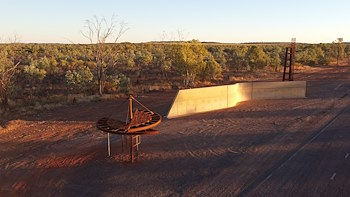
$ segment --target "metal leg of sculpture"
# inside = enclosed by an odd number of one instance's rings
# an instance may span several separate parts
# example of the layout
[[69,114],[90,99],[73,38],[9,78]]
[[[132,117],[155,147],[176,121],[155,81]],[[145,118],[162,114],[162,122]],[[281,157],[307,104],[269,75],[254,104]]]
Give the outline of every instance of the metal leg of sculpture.
[[124,137],[125,136],[121,135],[121,140],[122,148],[122,152],[124,152]]
[[141,143],[141,136],[140,135],[136,135],[136,143],[135,141],[136,145],[136,150],[139,151],[139,146]]
[[111,134],[107,133],[107,138],[108,152],[108,156],[110,157],[111,156],[111,152],[110,139],[110,135]]
[[134,161],[134,154],[133,147],[134,149],[133,144],[133,137],[131,134],[130,139],[130,159],[132,164]]

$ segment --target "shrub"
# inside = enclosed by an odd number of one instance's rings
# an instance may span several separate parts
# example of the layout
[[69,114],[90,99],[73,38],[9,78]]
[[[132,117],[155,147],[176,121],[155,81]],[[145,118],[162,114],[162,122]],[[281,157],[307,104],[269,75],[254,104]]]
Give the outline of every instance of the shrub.
[[69,70],[67,71],[65,76],[66,80],[67,88],[74,93],[80,93],[78,92],[84,93],[88,92],[87,91],[92,89],[93,81],[93,75],[89,68],[87,67],[79,67],[77,71],[73,70],[74,71]]
[[219,76],[221,76],[222,72],[222,67],[213,59],[208,59],[210,60],[206,61],[204,65],[200,68],[199,75],[202,81],[214,79],[218,77]]
[[119,80],[119,91],[122,93],[128,94],[130,90],[131,86],[130,78],[129,78],[122,74],[121,74],[118,76]]

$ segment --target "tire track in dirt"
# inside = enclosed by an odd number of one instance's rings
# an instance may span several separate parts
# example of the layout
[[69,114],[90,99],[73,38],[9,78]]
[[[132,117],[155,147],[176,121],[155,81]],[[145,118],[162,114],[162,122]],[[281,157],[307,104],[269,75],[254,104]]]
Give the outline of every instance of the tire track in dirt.
[[[224,125],[231,126],[230,121],[227,123],[219,119],[203,119],[193,128],[187,128],[186,130],[194,136],[193,139],[196,142],[190,141],[191,142],[186,141],[184,145],[185,145],[188,153],[192,158],[197,159],[204,159],[210,157],[210,158],[215,157],[219,157],[228,151],[229,146],[227,142],[222,141],[220,136],[223,134],[220,128]],[[213,143],[218,141],[221,140],[220,146],[216,147],[212,147]],[[199,139],[196,138],[197,135]]]
[[[81,134],[81,132],[87,133],[92,130],[93,126],[90,127],[78,128],[71,132],[65,132],[65,135],[60,134],[59,132],[55,132],[51,134],[51,141],[45,142],[41,141],[17,142],[15,146],[10,146],[11,150],[16,150],[20,147],[22,147],[20,153],[16,153],[16,155],[9,156],[2,158],[2,161],[0,161],[0,168],[8,169],[9,167],[14,168],[18,168],[25,165],[32,165],[37,157],[44,154],[51,153],[54,151],[58,151],[53,147],[59,147],[64,144],[69,144],[73,147],[73,141],[68,139],[73,136],[74,142],[74,146],[78,146],[89,145],[90,143],[80,138],[86,138],[86,136]],[[24,161],[21,160],[26,160]]]

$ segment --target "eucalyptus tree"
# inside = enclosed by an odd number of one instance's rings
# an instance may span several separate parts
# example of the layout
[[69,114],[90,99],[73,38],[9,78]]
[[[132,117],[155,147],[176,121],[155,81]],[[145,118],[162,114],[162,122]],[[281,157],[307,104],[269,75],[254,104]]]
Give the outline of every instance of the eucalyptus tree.
[[[86,23],[85,29],[81,32],[84,37],[88,39],[93,51],[94,56],[94,60],[96,64],[96,77],[98,84],[99,89],[98,90],[99,95],[103,95],[104,88],[106,77],[106,71],[108,67],[117,63],[117,61],[115,58],[117,54],[116,44],[119,39],[128,29],[125,23],[117,21],[113,15],[108,22],[105,17],[100,17],[94,16],[92,19],[86,20],[85,25]],[[115,44],[111,46],[107,46],[109,43]],[[113,50],[113,46],[115,47]]]
[[264,68],[267,64],[266,59],[266,55],[262,48],[263,47],[257,46],[251,46],[248,50],[246,54],[248,61],[248,70],[260,69]]
[[173,46],[173,50],[171,52],[171,57],[174,68],[177,72],[179,74],[183,77],[184,86],[187,87],[193,85],[198,76],[202,80],[207,80],[215,78],[217,76],[221,75],[222,70],[221,67],[215,60],[211,53],[209,53],[207,49],[197,40],[193,40],[189,42],[182,42]]

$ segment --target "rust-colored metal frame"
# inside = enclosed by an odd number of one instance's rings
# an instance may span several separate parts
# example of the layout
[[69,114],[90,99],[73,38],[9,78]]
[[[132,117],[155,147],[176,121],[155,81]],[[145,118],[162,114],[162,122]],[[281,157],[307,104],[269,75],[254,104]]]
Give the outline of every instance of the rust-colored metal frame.
[[[294,79],[294,69],[295,61],[296,43],[296,39],[294,38],[292,38],[291,46],[290,47],[286,47],[285,57],[284,62],[284,68],[282,81],[286,81],[286,76],[288,73],[288,81],[293,81]],[[287,73],[287,69],[288,67],[288,71]],[[289,62],[289,66],[288,64]]]
[[[112,155],[111,154],[110,134],[116,134],[121,135],[122,147],[122,151],[124,151],[124,145],[126,149],[128,145],[128,139],[123,139],[129,137],[130,155],[130,160],[132,164],[134,161],[134,149],[139,150],[139,146],[141,143],[141,135],[155,135],[160,133],[156,130],[152,129],[154,127],[160,124],[162,119],[159,114],[153,112],[139,102],[131,95],[129,97],[129,105],[128,110],[129,110],[128,114],[130,119],[129,122],[125,122],[125,123],[105,117],[97,121],[96,126],[98,129],[107,132],[107,136],[108,156]],[[148,122],[137,124],[130,126],[130,124],[134,116],[132,108],[133,104],[133,101],[135,101],[139,104],[145,108],[145,110],[138,110],[146,116],[150,116],[150,120]],[[114,121],[118,124],[115,125],[125,125],[123,126],[116,127],[110,124],[108,123]],[[134,142],[135,139],[135,144]]]

